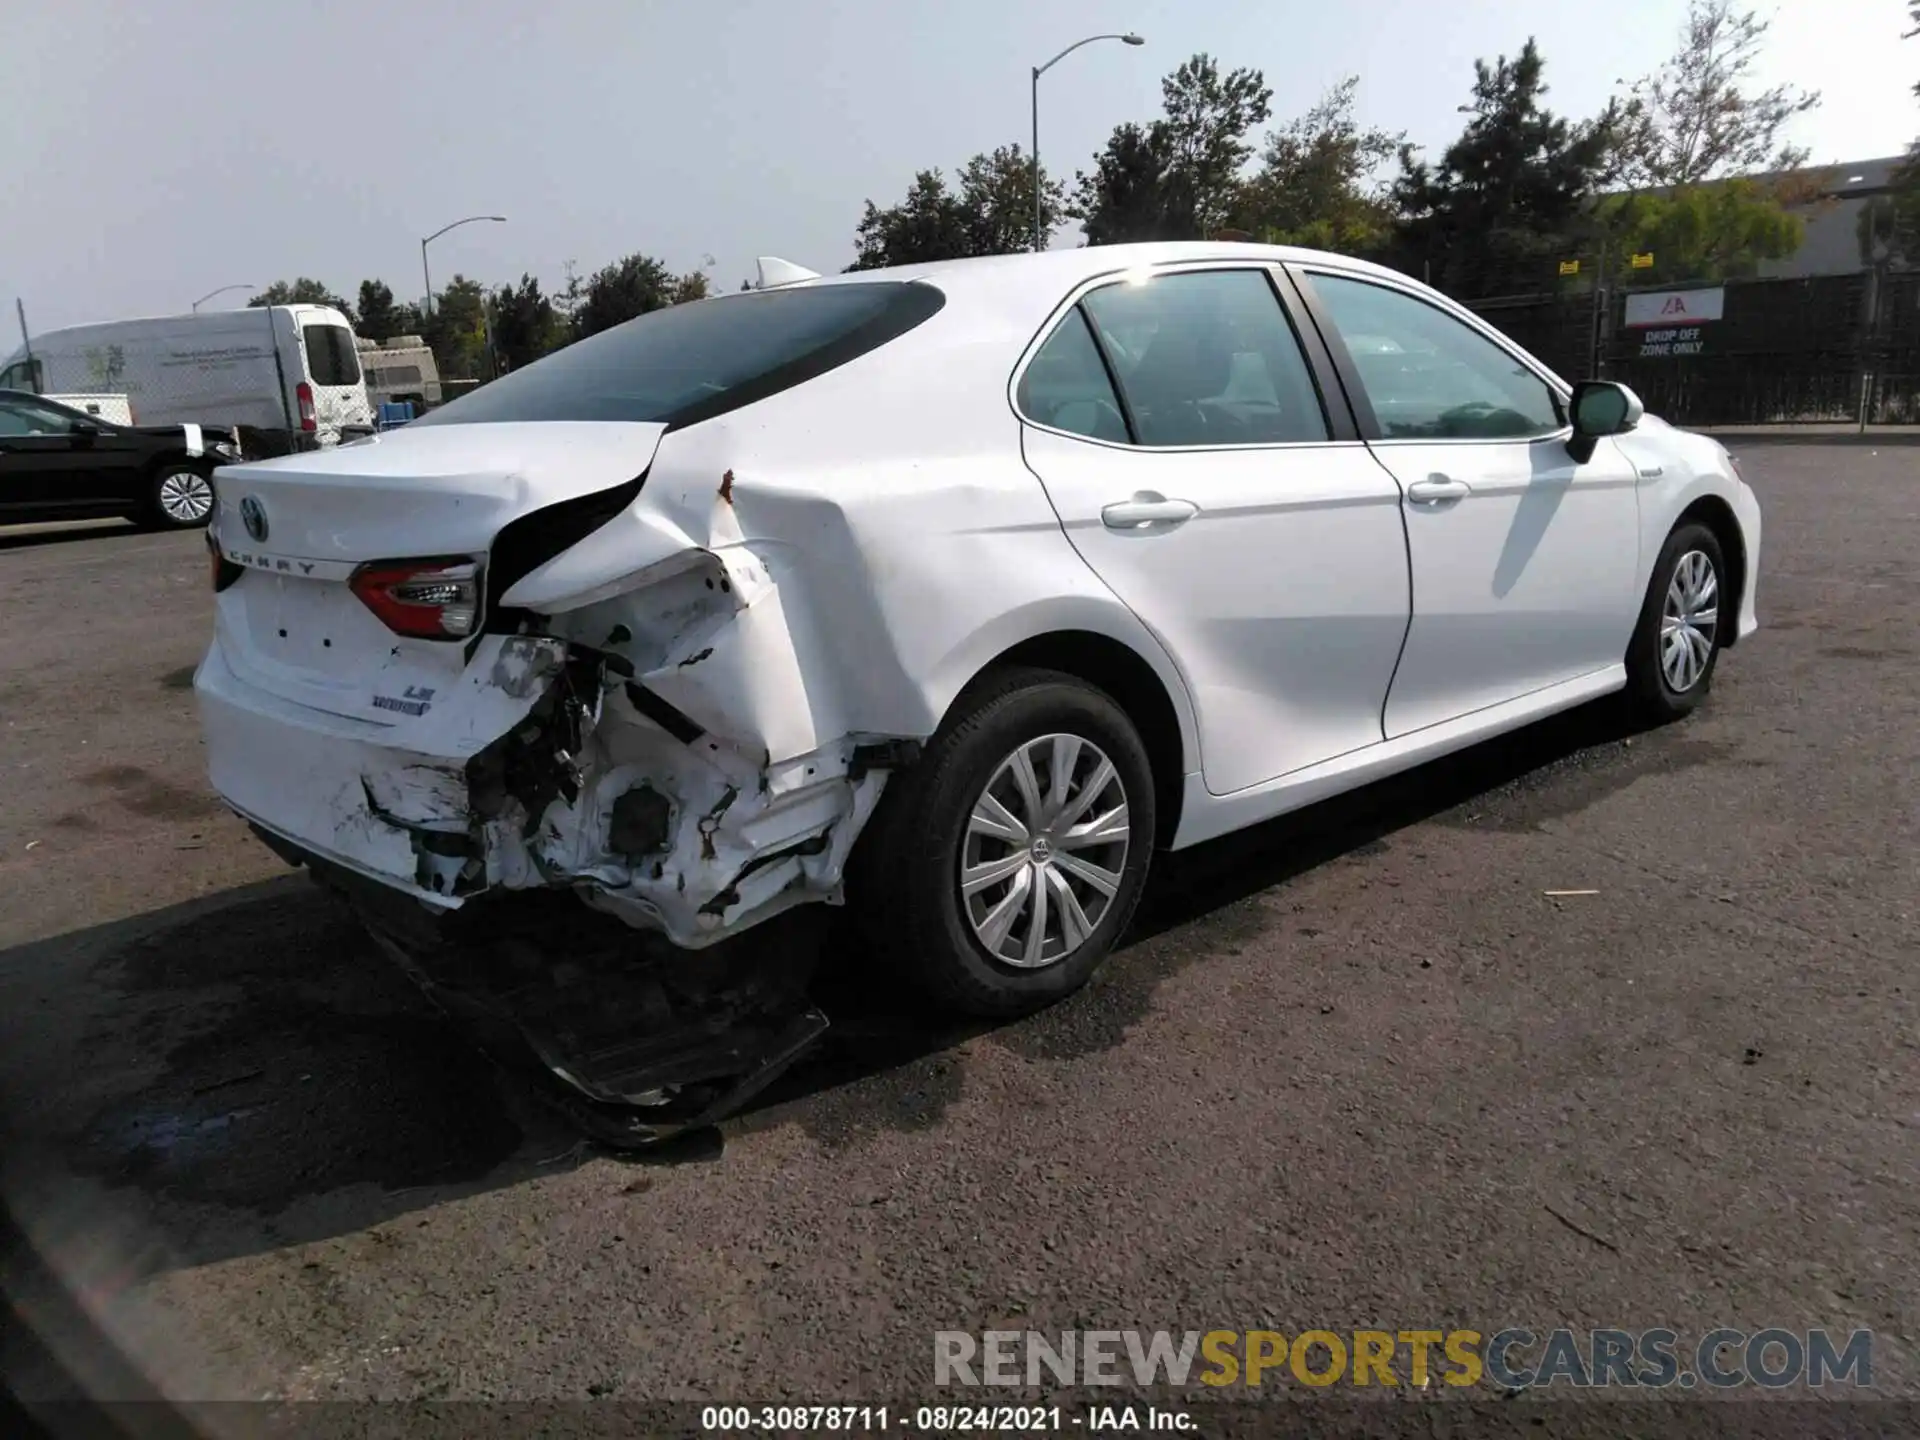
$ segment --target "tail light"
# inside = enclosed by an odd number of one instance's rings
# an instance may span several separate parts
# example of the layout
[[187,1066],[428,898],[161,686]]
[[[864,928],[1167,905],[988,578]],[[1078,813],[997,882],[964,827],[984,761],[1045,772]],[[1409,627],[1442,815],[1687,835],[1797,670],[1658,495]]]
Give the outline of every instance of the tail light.
[[209,554],[211,588],[218,593],[230,587],[244,572],[244,567],[226,559],[221,551],[214,531],[210,528],[203,532]]
[[303,432],[310,433],[317,431],[317,413],[312,388],[307,382],[302,381],[297,384],[296,391],[300,428]]
[[431,640],[465,639],[475,632],[481,612],[481,577],[479,565],[467,557],[445,557],[421,560],[369,562],[358,567],[349,579],[350,590],[392,631],[405,636]]

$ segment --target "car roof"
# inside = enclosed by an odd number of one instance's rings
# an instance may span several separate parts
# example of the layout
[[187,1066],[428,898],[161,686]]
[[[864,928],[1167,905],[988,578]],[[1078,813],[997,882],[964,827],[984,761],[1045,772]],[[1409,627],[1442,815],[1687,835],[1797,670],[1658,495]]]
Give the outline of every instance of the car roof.
[[1185,262],[1217,260],[1331,264],[1408,283],[1409,277],[1373,263],[1323,251],[1252,243],[1179,241],[1094,246],[939,261],[845,273],[800,283],[808,285],[911,281],[928,281],[955,295],[968,291],[1015,291],[1029,287],[1056,295],[1087,280],[1140,268]]

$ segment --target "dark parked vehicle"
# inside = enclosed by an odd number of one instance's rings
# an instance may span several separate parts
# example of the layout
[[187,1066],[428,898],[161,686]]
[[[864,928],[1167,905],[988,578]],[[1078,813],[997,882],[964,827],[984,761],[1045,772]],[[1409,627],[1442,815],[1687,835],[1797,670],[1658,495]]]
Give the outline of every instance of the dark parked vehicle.
[[28,392],[0,389],[0,518],[8,522],[54,516],[122,515],[154,528],[187,528],[205,526],[213,507],[212,470],[240,458],[226,437],[181,425],[143,427],[112,424]]

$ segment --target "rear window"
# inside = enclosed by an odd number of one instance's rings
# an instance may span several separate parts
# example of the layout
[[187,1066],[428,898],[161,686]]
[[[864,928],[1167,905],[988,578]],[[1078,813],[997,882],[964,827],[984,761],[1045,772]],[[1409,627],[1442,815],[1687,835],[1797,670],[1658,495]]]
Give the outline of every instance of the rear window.
[[322,323],[303,326],[302,334],[307,354],[308,369],[313,384],[321,386],[349,386],[360,382],[360,371],[354,337],[351,331],[343,326]]
[[418,425],[536,421],[613,421],[688,425],[760,400],[852,361],[918,326],[942,309],[945,296],[932,286],[911,282],[867,282],[744,293],[684,303],[646,314],[573,344],[525,368],[514,371],[414,422]]
[[369,383],[378,387],[391,387],[404,384],[416,384],[422,382],[422,369],[416,365],[403,365],[371,369],[367,372]]

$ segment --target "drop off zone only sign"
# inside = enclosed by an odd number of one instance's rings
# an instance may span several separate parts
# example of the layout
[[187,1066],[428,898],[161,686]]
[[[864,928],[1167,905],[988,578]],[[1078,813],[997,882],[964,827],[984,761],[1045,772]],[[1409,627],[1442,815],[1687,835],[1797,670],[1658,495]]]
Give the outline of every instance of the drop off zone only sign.
[[1642,358],[1677,357],[1701,354],[1705,347],[1705,325],[1722,319],[1724,311],[1724,287],[1694,290],[1634,293],[1626,296],[1624,326],[1641,331],[1638,355]]

